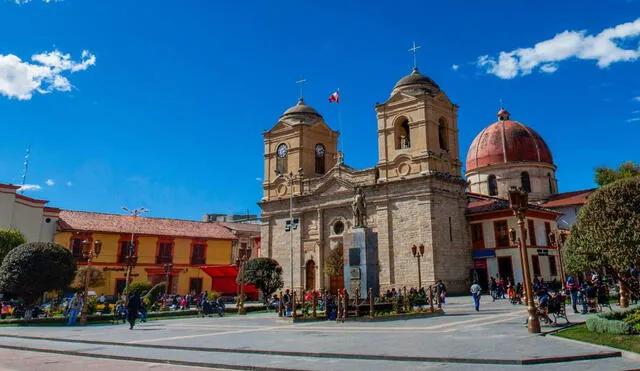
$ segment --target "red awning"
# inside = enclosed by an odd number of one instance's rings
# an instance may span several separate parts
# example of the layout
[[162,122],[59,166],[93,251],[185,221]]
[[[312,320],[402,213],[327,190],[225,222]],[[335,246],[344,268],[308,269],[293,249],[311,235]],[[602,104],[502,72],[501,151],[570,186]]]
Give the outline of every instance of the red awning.
[[[220,292],[222,294],[231,294],[235,295],[238,291],[238,285],[236,284],[236,280],[238,272],[238,267],[234,265],[220,265],[218,266],[200,266],[201,271],[202,270],[212,278],[212,290]],[[258,290],[252,285],[245,285],[245,294],[257,294]]]

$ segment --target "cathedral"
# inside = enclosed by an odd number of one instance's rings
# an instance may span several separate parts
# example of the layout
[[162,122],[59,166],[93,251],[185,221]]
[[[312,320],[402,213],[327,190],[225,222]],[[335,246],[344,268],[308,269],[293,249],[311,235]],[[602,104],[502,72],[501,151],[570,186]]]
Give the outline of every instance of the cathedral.
[[[534,130],[510,118],[509,111],[500,110],[496,121],[478,134],[467,154],[465,180],[462,173],[458,136],[457,107],[435,81],[415,69],[396,83],[386,101],[375,106],[378,138],[378,162],[373,168],[355,169],[343,163],[338,147],[338,132],[330,128],[319,113],[300,98],[296,105],[286,110],[271,129],[264,132],[264,171],[263,196],[259,204],[262,210],[262,255],[276,259],[282,267],[285,288],[335,290],[346,286],[341,274],[328,275],[325,266],[332,251],[345,249],[344,262],[349,260],[346,237],[358,228],[365,228],[373,234],[377,261],[376,283],[381,291],[394,288],[425,286],[441,279],[452,293],[467,293],[471,280],[476,279],[485,284],[492,275],[519,281],[522,276],[518,251],[508,237],[510,227],[516,227],[515,219],[506,199],[509,186],[523,187],[532,202],[527,213],[527,247],[535,275],[546,279],[559,278],[558,251],[548,236],[557,231],[556,220],[561,213],[544,206],[544,202],[557,193],[555,170],[550,150],[542,139]],[[418,261],[415,256],[415,246],[424,247],[424,253]],[[356,212],[354,196],[363,198],[359,203],[363,210]]]

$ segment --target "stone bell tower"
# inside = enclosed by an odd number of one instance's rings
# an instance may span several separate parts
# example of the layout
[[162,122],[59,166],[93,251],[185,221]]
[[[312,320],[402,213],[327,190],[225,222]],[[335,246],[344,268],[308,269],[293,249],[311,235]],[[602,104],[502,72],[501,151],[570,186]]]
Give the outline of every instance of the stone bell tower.
[[416,66],[411,73],[398,81],[394,87],[388,100],[375,106],[378,124],[379,168],[379,182],[403,179],[438,172],[460,177],[462,164],[459,158],[457,118],[458,106],[452,103],[446,95],[432,79],[420,73]]

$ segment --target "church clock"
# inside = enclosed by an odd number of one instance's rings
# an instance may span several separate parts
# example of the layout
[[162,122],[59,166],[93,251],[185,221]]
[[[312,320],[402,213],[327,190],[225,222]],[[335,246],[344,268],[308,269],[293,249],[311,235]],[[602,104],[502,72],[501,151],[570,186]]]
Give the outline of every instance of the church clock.
[[316,157],[320,158],[324,157],[325,151],[325,149],[323,145],[319,144],[318,143],[315,147],[315,149]]
[[288,149],[286,145],[284,144],[282,144],[278,146],[277,151],[277,155],[279,158],[283,158],[287,156],[288,152]]

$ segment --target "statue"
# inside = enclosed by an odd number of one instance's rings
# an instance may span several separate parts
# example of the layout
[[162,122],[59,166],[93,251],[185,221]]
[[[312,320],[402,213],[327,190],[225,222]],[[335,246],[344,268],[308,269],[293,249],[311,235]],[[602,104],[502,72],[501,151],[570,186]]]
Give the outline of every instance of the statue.
[[366,227],[366,200],[365,195],[362,190],[361,187],[357,187],[352,204],[352,208],[354,216],[354,228],[362,228]]

